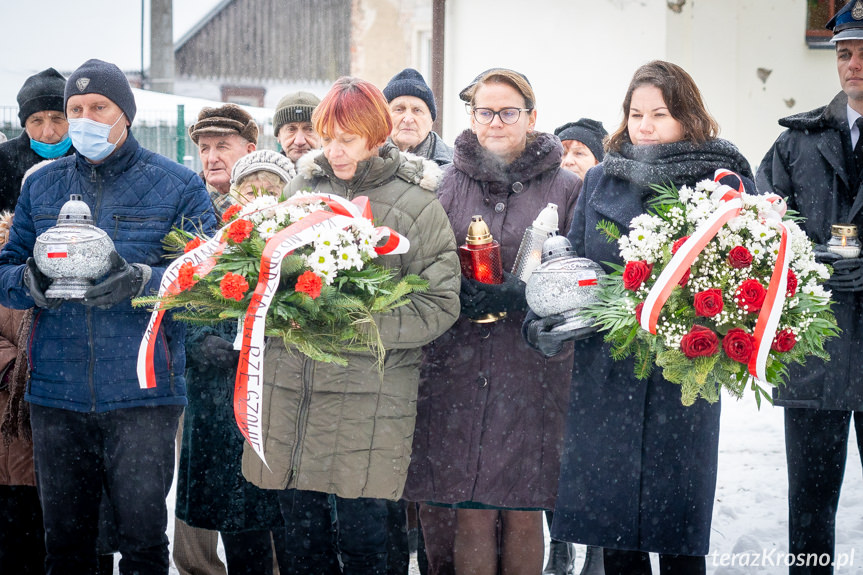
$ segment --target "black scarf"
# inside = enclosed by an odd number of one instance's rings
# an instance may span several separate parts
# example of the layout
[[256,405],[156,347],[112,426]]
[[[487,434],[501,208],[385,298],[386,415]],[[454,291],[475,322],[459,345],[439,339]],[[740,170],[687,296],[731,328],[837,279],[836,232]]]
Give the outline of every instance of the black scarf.
[[606,154],[603,163],[605,173],[645,188],[655,185],[666,185],[670,183],[676,186],[691,185],[719,168],[727,168],[746,178],[754,179],[748,162],[733,144],[724,139],[714,139],[701,144],[696,144],[686,141],[664,144],[638,146],[628,143],[622,144],[620,152],[610,152]]

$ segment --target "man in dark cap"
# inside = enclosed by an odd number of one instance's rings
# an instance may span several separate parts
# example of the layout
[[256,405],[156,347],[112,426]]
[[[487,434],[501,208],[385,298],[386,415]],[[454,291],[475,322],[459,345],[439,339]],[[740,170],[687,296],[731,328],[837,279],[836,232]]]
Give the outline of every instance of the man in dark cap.
[[[150,317],[149,309],[132,307],[132,298],[157,291],[168,260],[161,241],[173,229],[210,232],[217,225],[203,182],[187,168],[141,147],[130,131],[136,112],[135,99],[125,75],[114,64],[91,59],[72,73],[65,86],[64,103],[75,155],[61,158],[29,176],[22,188],[9,241],[0,255],[0,304],[16,309],[36,308],[29,342],[30,378],[26,399],[30,404],[35,465],[46,533],[47,573],[90,573],[95,571],[100,499],[107,492],[117,529],[121,573],[166,575],[169,571],[166,497],[171,485],[174,466],[174,443],[178,420],[185,403],[183,325],[166,317],[156,335],[160,342],[151,363],[138,364],[138,349]],[[66,299],[48,290],[54,282],[41,271],[32,257],[36,238],[56,224],[61,208],[74,193],[90,208],[94,225],[107,233],[113,244],[109,271],[77,299]],[[137,375],[139,370],[153,373],[156,386],[142,389]]]
[[68,124],[63,107],[63,99],[66,79],[53,68],[49,68],[27,78],[17,96],[20,123],[24,130],[18,137],[0,145],[0,210],[14,210],[20,190],[23,175],[32,166],[46,159],[52,159],[73,153],[71,141],[68,135]]
[[420,73],[414,69],[407,68],[395,75],[383,90],[384,95],[389,103],[393,122],[393,128],[390,139],[399,149],[434,161],[440,165],[452,163],[453,151],[431,128],[436,116],[436,106],[433,93]]
[[206,107],[201,110],[195,124],[189,127],[190,137],[198,147],[202,165],[202,174],[218,216],[233,203],[230,197],[231,174],[234,164],[238,159],[255,150],[259,132],[257,124],[248,112],[239,106],[229,103],[217,108]]
[[570,122],[559,127],[554,132],[562,142],[564,149],[564,156],[561,162],[561,167],[575,173],[583,180],[586,173],[589,169],[602,161],[604,157],[603,140],[608,134],[601,122],[586,118],[582,118],[575,122]]
[[318,97],[308,92],[301,91],[284,96],[278,103],[273,119],[273,132],[282,149],[282,153],[294,163],[307,152],[321,147],[320,136],[315,132],[311,119],[312,114],[320,101]]
[[[789,557],[815,558],[819,561],[796,561],[788,568],[791,575],[832,573],[835,538],[835,518],[844,473],[850,423],[855,424],[858,451],[863,455],[863,372],[856,358],[863,344],[863,258],[841,258],[826,250],[833,224],[853,224],[863,230],[863,80],[863,0],[852,0],[826,25],[833,33],[841,90],[828,105],[778,120],[785,129],[765,156],[757,173],[757,187],[761,193],[774,192],[785,197],[789,207],[804,217],[799,223],[816,245],[816,258],[833,267],[827,286],[832,292],[833,310],[842,333],[824,343],[832,359],[828,362],[812,357],[804,365],[790,364],[786,386],[774,390],[774,404],[785,407],[785,432],[789,487]],[[819,558],[830,556],[830,562],[822,562]]]

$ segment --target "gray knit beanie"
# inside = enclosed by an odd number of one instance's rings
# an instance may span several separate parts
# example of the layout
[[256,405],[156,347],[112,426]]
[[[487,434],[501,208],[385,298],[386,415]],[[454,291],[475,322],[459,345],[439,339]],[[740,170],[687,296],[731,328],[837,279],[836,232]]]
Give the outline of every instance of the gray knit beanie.
[[296,174],[296,172],[293,162],[288,158],[272,150],[256,150],[238,159],[234,164],[231,175],[231,184],[238,184],[244,178],[255,172],[262,171],[270,172],[278,176],[286,183],[290,182]]
[[281,127],[286,124],[296,122],[311,122],[311,117],[314,110],[320,102],[319,98],[313,94],[308,92],[302,91],[286,95],[279,102],[276,109],[273,120],[273,134],[277,137]]

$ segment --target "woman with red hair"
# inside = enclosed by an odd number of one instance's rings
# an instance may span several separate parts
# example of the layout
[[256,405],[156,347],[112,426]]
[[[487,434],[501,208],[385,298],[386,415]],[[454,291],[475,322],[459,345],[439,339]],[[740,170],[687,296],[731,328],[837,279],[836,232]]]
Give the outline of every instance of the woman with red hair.
[[374,353],[345,353],[346,365],[317,362],[272,337],[265,351],[263,436],[268,468],[248,447],[244,459],[244,476],[262,488],[278,489],[292,563],[282,574],[386,573],[387,553],[387,501],[401,498],[409,463],[414,427],[421,347],[446,331],[459,315],[459,269],[455,240],[445,213],[434,193],[442,173],[435,162],[404,154],[386,140],[393,126],[384,94],[369,82],[354,78],[340,78],[317,107],[311,119],[322,138],[323,150],[308,153],[297,162],[297,175],[290,184],[288,195],[304,190],[339,195],[351,200],[360,195],[369,198],[376,225],[392,228],[410,240],[408,253],[378,257],[377,262],[393,270],[397,277],[415,273],[429,282],[427,291],[409,294],[406,306],[372,316],[386,353],[382,371]]

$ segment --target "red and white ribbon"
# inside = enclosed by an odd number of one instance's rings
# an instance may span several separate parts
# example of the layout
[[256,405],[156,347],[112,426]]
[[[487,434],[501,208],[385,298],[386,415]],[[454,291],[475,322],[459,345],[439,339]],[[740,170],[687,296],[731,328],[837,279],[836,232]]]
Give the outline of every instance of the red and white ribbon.
[[[738,175],[728,170],[717,170],[714,177],[716,182],[727,176],[736,176],[740,182],[737,191],[726,185],[720,185],[711,195],[719,197],[719,206],[706,221],[699,225],[689,238],[682,244],[662,271],[645,299],[640,322],[642,328],[654,334],[660,313],[669,296],[700,253],[724,225],[739,215],[744,204],[741,196],[744,192],[742,181]],[[754,334],[757,346],[748,365],[749,373],[766,383],[766,363],[783,308],[787,289],[788,262],[790,258],[790,243],[788,239],[788,232],[781,220],[787,207],[781,197],[772,194],[766,197],[772,206],[772,210],[758,214],[766,223],[778,229],[781,235],[779,251],[764,303],[757,319]]]
[[[200,276],[206,275],[215,265],[217,256],[221,254],[226,244],[223,237],[230,224],[217,231],[213,238],[179,257],[167,267],[162,277],[158,294],[160,298],[170,295],[174,295],[182,291],[179,284],[179,268],[186,263],[191,263],[196,266],[196,273]],[[159,328],[165,312],[157,302],[152,313],[139,348],[136,368],[140,389],[147,389],[156,387],[156,379],[153,364],[154,352]]]
[[[267,241],[261,257],[259,278],[242,324],[240,358],[235,381],[234,404],[235,418],[241,432],[265,465],[262,431],[262,406],[265,317],[279,284],[282,260],[293,251],[314,241],[322,230],[350,227],[355,218],[373,219],[368,197],[362,196],[349,201],[339,196],[328,194],[317,194],[290,198],[280,205],[322,201],[333,211],[315,211],[277,233]],[[179,267],[190,261],[198,266],[197,275],[203,277],[212,270],[216,262],[216,256],[222,252],[226,244],[222,239],[233,221],[215,233],[214,238],[180,257],[165,270],[159,292],[160,297],[180,292],[177,278]],[[156,305],[139,351],[138,366],[139,382],[142,388],[155,386],[152,364],[155,337],[164,312]],[[374,248],[378,255],[406,253],[410,248],[409,239],[387,227],[376,227],[375,242],[379,243],[386,238],[383,245]]]

